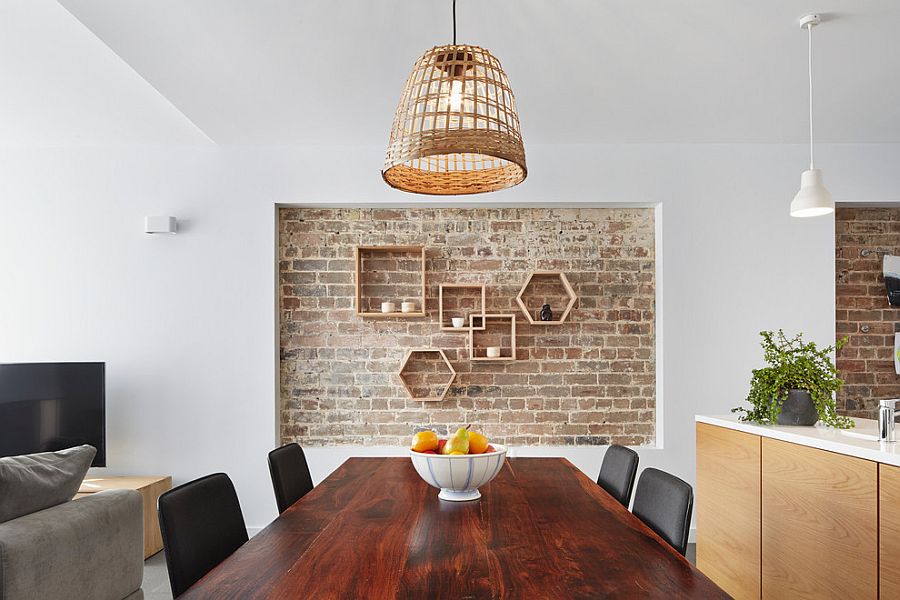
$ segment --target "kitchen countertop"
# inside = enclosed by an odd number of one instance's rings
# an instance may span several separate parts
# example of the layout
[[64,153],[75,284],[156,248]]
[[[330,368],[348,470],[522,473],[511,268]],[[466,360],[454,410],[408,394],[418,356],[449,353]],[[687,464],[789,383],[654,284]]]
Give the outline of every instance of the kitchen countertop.
[[810,426],[761,425],[756,423],[740,421],[737,413],[728,415],[695,415],[696,422],[708,424],[788,442],[900,467],[900,443],[889,443],[877,441],[877,420],[854,418],[856,427],[843,431],[821,425]]

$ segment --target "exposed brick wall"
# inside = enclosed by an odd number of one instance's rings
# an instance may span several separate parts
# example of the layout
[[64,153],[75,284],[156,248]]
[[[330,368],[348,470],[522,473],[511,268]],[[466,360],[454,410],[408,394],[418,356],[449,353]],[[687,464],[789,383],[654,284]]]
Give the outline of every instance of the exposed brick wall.
[[900,308],[889,307],[883,276],[881,255],[873,253],[866,257],[860,256],[863,249],[884,249],[900,256],[900,208],[862,208],[842,207],[837,209],[835,220],[836,244],[836,336],[849,336],[849,343],[838,353],[836,362],[839,373],[846,383],[837,396],[838,409],[845,415],[867,418],[877,418],[877,400],[900,397],[900,377],[895,372],[893,362],[893,335],[900,320]]
[[[655,231],[653,209],[314,209],[282,208],[280,212],[281,391],[281,439],[309,445],[357,444],[403,445],[417,426],[443,432],[469,422],[498,442],[516,444],[653,444],[655,431]],[[427,319],[362,319],[354,314],[354,247],[374,245],[426,245]],[[439,331],[437,299],[439,283],[486,283],[488,312],[517,314],[517,362],[475,364],[468,359],[467,334]],[[566,323],[559,326],[530,326],[514,300],[530,270],[563,270],[579,298]],[[443,403],[411,401],[396,374],[408,347],[444,348],[458,376]],[[392,273],[372,273],[370,292],[380,283],[392,285]],[[456,300],[464,307],[472,302],[462,293]],[[553,311],[562,311],[563,303],[554,299]]]

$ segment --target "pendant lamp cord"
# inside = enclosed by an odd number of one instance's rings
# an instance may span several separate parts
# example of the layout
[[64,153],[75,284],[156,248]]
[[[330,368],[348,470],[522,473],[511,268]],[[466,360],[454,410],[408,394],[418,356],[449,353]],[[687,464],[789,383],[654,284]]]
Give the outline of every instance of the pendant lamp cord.
[[457,42],[457,37],[456,14],[456,0],[452,0],[452,13],[453,35],[453,40],[452,42],[455,46]]
[[813,145],[813,84],[812,61],[812,24],[807,24],[808,36],[808,66],[809,88],[809,125],[810,147],[810,170],[814,170]]

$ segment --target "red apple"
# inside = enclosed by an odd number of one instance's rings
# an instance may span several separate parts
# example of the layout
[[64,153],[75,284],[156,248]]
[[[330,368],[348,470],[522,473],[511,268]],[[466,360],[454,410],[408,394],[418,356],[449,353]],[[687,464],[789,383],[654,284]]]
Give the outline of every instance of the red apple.
[[496,450],[493,446],[489,444],[485,450],[485,453],[491,453],[496,451]]
[[438,454],[442,453],[443,448],[447,441],[446,439],[439,439],[438,442],[438,446],[436,450],[437,455]]

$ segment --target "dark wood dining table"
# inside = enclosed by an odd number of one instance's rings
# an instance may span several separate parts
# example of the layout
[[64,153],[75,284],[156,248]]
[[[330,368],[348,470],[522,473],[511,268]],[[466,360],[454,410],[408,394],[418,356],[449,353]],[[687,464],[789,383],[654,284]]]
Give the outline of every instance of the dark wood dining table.
[[498,599],[701,598],[705,600],[730,597],[566,459],[560,458],[510,458],[493,481],[481,488],[482,499],[458,504],[437,499],[437,491],[419,477],[408,458],[350,458],[326,479],[182,595],[182,600],[267,598],[276,599]]

